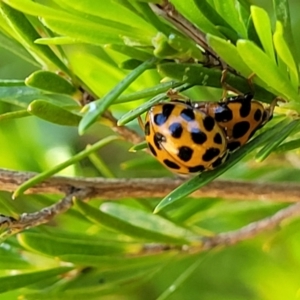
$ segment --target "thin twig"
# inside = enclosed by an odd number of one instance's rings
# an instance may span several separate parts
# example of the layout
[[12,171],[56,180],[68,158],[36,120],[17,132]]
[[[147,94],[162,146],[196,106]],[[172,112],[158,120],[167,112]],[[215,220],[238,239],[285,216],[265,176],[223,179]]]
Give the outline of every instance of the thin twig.
[[179,30],[184,33],[192,39],[199,45],[211,56],[218,62],[220,62],[220,59],[213,49],[209,47],[206,40],[205,33],[198,28],[177,11],[176,9],[169,1],[165,0],[162,4],[149,4],[154,13],[164,18],[174,25]]
[[[70,177],[54,176],[26,191],[26,193],[35,194],[66,194],[72,186],[77,189],[90,189],[89,198],[98,197],[110,200],[122,199],[130,197],[147,198],[160,198],[165,196],[185,181],[184,179],[176,178],[144,178],[122,179],[90,178]],[[216,180],[198,190],[189,196],[191,198],[210,197],[231,200],[261,200],[285,202],[296,202],[300,201],[300,185],[293,183],[263,183],[255,182],[233,181]],[[14,192],[21,183],[36,175],[36,173],[30,172],[23,172],[0,169],[0,191]]]
[[117,124],[118,120],[108,111],[106,111],[103,116],[104,117],[109,121],[111,122],[111,129],[115,132],[122,136],[125,140],[131,143],[136,144],[141,143],[144,139],[133,130],[125,126],[118,126]]
[[221,247],[226,247],[231,246],[243,241],[248,240],[255,237],[261,233],[270,230],[280,226],[281,222],[289,218],[295,217],[300,215],[300,203],[297,203],[280,210],[273,215],[269,216],[265,218],[249,224],[239,229],[232,231],[218,234],[212,237],[200,238],[198,245],[194,243],[192,246],[174,247],[166,245],[159,244],[153,245],[154,244],[145,245],[143,253],[150,254],[156,254],[172,250],[179,251],[179,253],[198,253],[210,250],[214,248]]
[[6,231],[0,235],[0,239],[4,239],[12,235],[20,232],[26,229],[38,226],[49,222],[56,216],[63,213],[72,207],[74,198],[83,199],[87,198],[89,193],[90,193],[90,189],[75,190],[74,189],[70,190],[72,191],[56,203],[48,207],[43,208],[39,211],[31,213],[25,213],[21,214],[19,218],[15,219],[11,217],[6,217],[1,214],[0,221],[0,225],[2,228],[7,227]]
[[[17,220],[10,217],[0,215],[0,225],[8,229],[0,236],[3,239],[16,233],[35,226],[46,223],[53,219],[57,215],[63,213],[71,207],[73,203],[73,199],[77,198],[82,200],[98,196],[109,199],[117,199],[131,197],[147,198],[163,196],[168,192],[174,189],[176,185],[182,183],[182,179],[114,179],[92,178],[88,179],[80,178],[54,177],[49,179],[45,182],[31,188],[28,192],[35,193],[62,193],[62,191],[67,191],[67,195],[63,199],[56,203],[39,211],[32,213],[24,213]],[[143,251],[137,254],[131,255],[143,255],[151,253],[157,253],[172,250],[177,250],[192,253],[204,251],[221,246],[227,246],[236,244],[241,241],[255,237],[260,233],[274,228],[280,224],[284,219],[300,215],[300,202],[283,209],[271,216],[245,226],[237,230],[229,232],[217,234],[216,236],[207,238],[201,238],[199,242],[190,247],[186,246],[179,249],[165,244],[149,245],[145,245]],[[225,199],[252,200],[260,199],[287,202],[300,201],[300,185],[290,184],[263,184],[244,182],[215,181],[194,193],[191,197],[221,197]],[[34,173],[12,171],[0,169],[0,190],[5,191],[13,191],[20,183],[34,175]]]
[[232,231],[225,233],[221,233],[213,237],[204,240],[202,245],[198,249],[202,251],[211,249],[217,246],[224,246],[233,245],[238,243],[242,241],[250,239],[265,231],[273,229],[279,226],[282,221],[288,218],[295,217],[300,215],[300,203],[296,203],[278,211],[275,214],[255,222],[249,224],[237,230]]

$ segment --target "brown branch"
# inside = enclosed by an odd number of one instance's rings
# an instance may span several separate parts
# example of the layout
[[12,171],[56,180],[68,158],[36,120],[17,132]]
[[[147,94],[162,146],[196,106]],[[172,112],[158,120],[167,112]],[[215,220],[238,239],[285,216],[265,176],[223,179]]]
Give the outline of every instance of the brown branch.
[[63,198],[58,202],[48,207],[43,208],[39,211],[32,213],[25,213],[21,214],[19,218],[15,219],[11,217],[7,217],[3,215],[0,215],[0,227],[6,227],[7,229],[4,233],[0,235],[0,239],[4,239],[12,235],[20,232],[26,229],[38,226],[49,222],[56,216],[63,213],[72,207],[74,199],[86,199],[90,191],[88,188],[83,190],[78,190],[72,191]]
[[[109,122],[109,125],[112,130],[117,133],[125,139],[125,140],[134,144],[137,144],[143,141],[143,138],[139,135],[133,130],[125,126],[118,126],[117,122],[119,121],[112,115],[112,113],[108,110],[107,109],[102,116],[102,118]],[[81,87],[80,89],[82,92],[82,99],[80,99],[80,103],[83,105],[95,101],[97,95],[93,95],[91,91],[87,91],[86,88]]]
[[199,248],[198,250],[202,251],[211,249],[217,246],[227,246],[236,244],[239,242],[250,239],[265,231],[273,229],[280,225],[283,220],[300,215],[300,203],[297,203],[280,210],[273,215],[260,220],[249,224],[237,230],[232,231],[225,233],[221,233],[213,237],[203,240],[203,244]]
[[155,253],[156,254],[172,250],[176,250],[182,253],[198,253],[210,250],[217,247],[226,247],[231,246],[243,241],[248,240],[255,237],[261,233],[266,231],[271,230],[279,226],[281,222],[289,218],[295,217],[300,215],[300,203],[297,203],[280,210],[273,215],[269,216],[265,218],[249,224],[239,229],[228,232],[218,234],[212,237],[200,238],[198,246],[195,242],[192,246],[174,247],[169,247],[166,245],[157,244],[155,245],[145,245],[143,252],[149,254]]
[[213,49],[209,47],[206,40],[205,33],[198,28],[177,11],[176,9],[169,1],[165,0],[162,4],[149,4],[154,13],[162,17],[174,25],[179,30],[187,35],[199,45],[210,55],[219,63],[220,59],[217,54],[213,50]]
[[[75,177],[75,178],[55,176],[27,190],[27,193],[36,194],[40,193],[47,194],[67,194],[71,187],[78,189],[90,189],[89,197],[100,197],[103,199],[113,200],[131,197],[146,198],[160,198],[165,196],[185,181],[184,179],[176,178],[146,178],[124,179],[86,178]],[[226,181],[216,180],[198,190],[189,196],[190,198],[211,197],[217,197],[230,200],[262,200],[286,202],[296,202],[300,201],[300,185],[293,183],[267,183],[234,181]],[[29,172],[22,172],[0,169],[0,191],[14,192],[18,186],[36,174]]]
[[119,121],[108,111],[106,111],[103,116],[104,117],[109,121],[111,122],[111,129],[115,132],[121,135],[125,140],[134,144],[137,144],[143,141],[144,139],[133,130],[125,126],[118,126],[117,122]]
[[[0,227],[6,227],[6,231],[0,236],[3,239],[26,229],[46,223],[53,219],[55,216],[64,212],[72,206],[74,198],[84,199],[96,196],[103,198],[113,199],[127,197],[150,197],[163,196],[183,181],[179,179],[115,179],[115,180],[99,178],[83,179],[79,178],[53,177],[31,189],[27,192],[36,193],[62,193],[62,191],[68,191],[66,196],[58,202],[37,212],[31,213],[23,213],[17,220],[10,217],[0,215]],[[174,250],[182,252],[195,253],[209,250],[216,247],[233,245],[245,240],[252,238],[263,232],[274,228],[280,224],[283,220],[300,215],[300,202],[281,210],[273,215],[245,226],[237,230],[218,234],[214,237],[200,238],[199,243],[193,243],[193,246],[185,246],[180,248],[162,244],[152,245],[145,245],[142,252],[129,254],[135,256]],[[258,199],[279,201],[299,201],[300,185],[290,184],[263,184],[244,182],[234,182],[216,181],[194,193],[191,197],[221,197],[227,199],[251,200]],[[34,175],[34,173],[18,172],[14,171],[0,170],[0,190],[7,191],[13,191],[20,183]]]

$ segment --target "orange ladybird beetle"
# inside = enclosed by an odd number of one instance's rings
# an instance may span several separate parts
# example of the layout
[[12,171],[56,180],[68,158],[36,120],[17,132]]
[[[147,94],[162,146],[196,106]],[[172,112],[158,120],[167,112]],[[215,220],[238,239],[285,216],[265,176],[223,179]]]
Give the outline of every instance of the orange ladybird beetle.
[[162,164],[173,172],[183,174],[196,173],[215,168],[225,160],[227,155],[227,142],[225,133],[212,116],[208,115],[199,109],[195,108],[188,102],[174,101],[160,103],[152,107],[147,113],[144,127],[145,137],[151,152]]
[[227,146],[229,151],[233,151],[245,144],[253,135],[256,131],[264,125],[272,118],[276,100],[267,108],[260,102],[253,99],[253,95],[249,93],[244,95],[239,95],[227,98],[223,101],[219,102],[197,102],[193,103],[193,107],[198,109],[215,119],[218,124],[224,131],[227,138]]

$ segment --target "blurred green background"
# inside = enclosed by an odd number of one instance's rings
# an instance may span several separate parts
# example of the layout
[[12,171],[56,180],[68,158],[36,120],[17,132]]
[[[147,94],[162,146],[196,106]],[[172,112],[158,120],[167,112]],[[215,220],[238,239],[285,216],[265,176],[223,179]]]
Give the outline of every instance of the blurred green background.
[[[99,266],[95,272],[82,268],[82,276],[70,281],[66,279],[61,289],[57,283],[56,291],[67,289],[76,292],[93,285],[97,279],[98,286],[112,283],[112,287],[91,299],[126,299],[139,300],[166,299],[179,300],[183,299],[218,300],[287,300],[300,298],[300,220],[285,221],[278,229],[232,247],[216,249],[210,252],[196,255],[170,255],[151,270],[144,269],[145,274],[138,276],[138,272],[144,271],[142,266],[136,270],[126,271],[125,265],[117,263],[104,267]],[[101,124],[94,125],[83,137],[78,135],[77,128],[55,125],[32,116],[20,119],[1,122],[0,139],[0,167],[15,170],[40,172],[49,169],[71,157],[76,153],[84,149],[87,144],[91,144],[112,133],[111,129]],[[167,218],[187,228],[192,228],[197,232],[224,232],[236,229],[249,223],[269,215],[287,205],[255,200],[240,202],[217,199],[183,199],[165,211]],[[122,62],[123,56],[112,51],[89,45],[77,44],[64,47],[77,74],[83,77],[87,74],[95,79],[91,84],[94,91],[101,95],[108,91],[125,75],[127,71],[111,69],[111,74],[109,66]],[[252,158],[252,154],[224,174],[221,179],[279,182],[287,181],[300,182],[300,159],[298,150],[283,154],[274,154],[262,163],[256,163]],[[131,153],[127,150],[133,145],[124,141],[116,141],[106,146],[97,153],[114,177],[119,178],[164,177],[173,175],[161,168],[154,158],[143,152]],[[52,234],[57,237],[72,235],[87,236],[98,241],[107,238],[136,242],[135,239],[112,229],[91,224],[84,215],[75,208],[48,224],[29,230],[38,234]],[[42,269],[60,265],[54,256],[29,251],[15,236],[0,245],[0,276],[19,273],[11,268],[5,268],[4,260],[16,258],[15,266],[22,265],[17,259],[29,261],[31,266],[28,270]],[[0,199],[0,213],[8,215],[36,211],[58,200],[57,196],[40,195],[22,196],[13,202],[10,198],[10,194],[2,192]],[[0,79],[24,79],[35,70],[33,66],[1,48],[0,53]],[[79,163],[61,171],[59,175],[92,177],[103,176],[89,159],[85,159]],[[47,291],[48,286],[54,291],[55,282],[45,280],[36,285],[31,285],[23,290],[10,291],[0,295],[1,300],[17,299],[19,295],[29,292]],[[300,2],[296,0],[288,0],[291,10],[292,25],[296,42],[300,41]],[[137,80],[131,91],[139,90],[156,84],[161,80],[154,70],[147,72]],[[222,91],[218,89],[195,87],[186,94],[197,99],[218,98]],[[121,203],[150,213],[159,200],[126,199]],[[144,101],[140,100],[135,102],[112,106],[111,111],[117,118]],[[273,16],[271,1],[249,1],[266,9],[271,17]],[[0,114],[16,110],[16,106],[0,101]],[[60,296],[52,299],[81,299],[82,295],[79,291],[79,296]],[[143,133],[135,120],[128,125],[141,134]],[[97,208],[105,201],[98,199],[91,202],[92,206]],[[175,286],[175,291],[165,298],[164,293]],[[121,280],[125,272],[133,276]],[[88,53],[88,57],[80,58],[81,53]],[[180,283],[181,276],[187,277]],[[194,268],[188,276],[189,268]],[[40,299],[48,299],[44,294]]]

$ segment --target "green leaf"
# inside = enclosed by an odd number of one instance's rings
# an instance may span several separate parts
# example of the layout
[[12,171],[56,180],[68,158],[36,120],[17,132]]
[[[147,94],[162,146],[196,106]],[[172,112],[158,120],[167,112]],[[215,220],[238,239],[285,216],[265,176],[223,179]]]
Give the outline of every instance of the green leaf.
[[171,34],[167,36],[160,32],[158,32],[156,36],[151,40],[155,48],[153,52],[155,56],[160,58],[177,59],[184,61],[188,61],[190,59],[196,59],[199,61],[206,61],[201,51],[194,42],[177,34]]
[[284,38],[283,27],[281,23],[277,21],[276,24],[276,28],[275,32],[273,36],[274,45],[277,53],[280,58],[286,65],[288,69],[291,83],[296,91],[298,89],[299,81],[298,72],[296,64],[293,58],[293,56]]
[[236,6],[235,1],[229,0],[223,0],[221,1],[214,1],[214,3],[215,7],[218,12],[230,25],[238,34],[240,38],[247,38],[247,33],[246,28],[239,15],[239,11],[236,8]]
[[271,129],[264,132],[252,140],[232,154],[226,162],[219,167],[214,170],[204,172],[198,175],[187,181],[174,190],[161,201],[155,208],[154,213],[156,213],[160,211],[167,206],[172,204],[182,198],[187,196],[193,192],[207,184],[222,174],[229,169],[244,157],[252,151],[261,146],[271,137],[276,133],[281,131],[285,126],[285,122],[281,122],[272,127]]
[[[246,28],[249,21],[250,15],[250,3],[246,0],[241,0],[239,1],[235,1],[235,5],[238,12],[239,18],[241,22],[243,22]],[[249,40],[249,35],[248,38]]]
[[167,175],[169,171],[165,169],[165,170],[162,171],[161,167],[162,167],[160,163],[152,156],[148,155],[150,156],[145,157],[137,158],[125,161],[120,166],[122,170],[136,170],[138,169],[142,171],[146,171],[146,173],[149,169],[153,170],[157,170],[156,169],[160,170],[160,174],[165,171],[166,176]]
[[1,47],[8,50],[9,52],[13,53],[18,56],[24,60],[37,67],[40,67],[40,64],[35,60],[33,58],[24,48],[21,44],[14,40],[10,38],[9,38],[1,32],[0,33],[0,47]]
[[253,42],[245,40],[239,40],[237,44],[237,49],[244,61],[260,79],[266,83],[266,87],[268,90],[270,86],[274,90],[280,95],[289,100],[294,100],[299,98],[297,92],[290,83],[287,79],[279,70],[277,66],[261,49],[256,46]]
[[[40,64],[44,67],[49,68],[48,63],[55,65],[67,74],[71,75],[69,70],[54,53],[48,46],[35,44],[34,40],[40,37],[37,32],[25,16],[20,12],[13,9],[9,6],[1,2],[0,7],[1,12],[4,16],[11,27],[15,32],[18,36],[19,40]],[[44,63],[47,62],[47,65]]]
[[294,120],[285,126],[281,131],[276,134],[269,140],[267,145],[262,148],[257,154],[256,156],[256,160],[260,162],[267,158],[270,154],[272,151],[276,150],[276,147],[284,141],[294,130],[294,129],[298,127],[300,123],[300,120]]
[[[126,124],[140,115],[144,112],[149,110],[152,106],[160,101],[165,100],[168,98],[166,94],[160,94],[155,97],[131,111],[122,116],[118,121],[118,126],[122,126]],[[179,87],[174,89],[175,91],[180,92],[189,88],[191,86],[188,84],[184,84]]]
[[218,36],[222,37],[222,34],[218,31],[213,23],[209,21],[208,16],[200,11],[197,7],[194,0],[184,0],[186,1],[178,0],[172,0],[172,3],[176,8],[179,11],[189,20],[193,23],[197,25],[197,27],[202,29],[201,30],[205,33],[209,33]]
[[139,49],[135,47],[125,46],[127,45],[111,44],[107,44],[105,45],[105,49],[107,49],[112,50],[118,52],[135,59],[142,61],[144,61],[152,57],[153,55],[145,51]]
[[290,141],[282,144],[275,149],[276,153],[282,153],[294,150],[300,148],[300,139],[296,139],[291,141]]
[[108,178],[114,178],[116,177],[112,172],[107,166],[100,156],[94,153],[91,153],[89,156],[89,158],[95,167],[101,174],[103,177]]
[[252,17],[250,15],[249,22],[247,24],[248,39],[252,41],[258,46],[261,48],[263,48],[262,44],[261,43],[255,28]]
[[[130,25],[131,27],[135,27],[140,29],[141,35],[144,30],[151,34],[154,33],[154,29],[151,24],[147,20],[144,15],[137,13],[136,8],[127,1],[97,1],[91,0],[77,1],[75,2],[71,0],[54,0],[58,5],[62,7],[68,12],[72,12],[72,15],[79,15],[86,19],[92,20],[93,22],[97,23],[113,21],[120,25],[120,19],[126,25]],[[111,24],[110,26],[114,27],[114,23],[105,23],[107,24]],[[120,29],[128,29],[124,27]]]
[[192,41],[177,34],[171,34],[169,35],[168,40],[169,45],[178,52],[178,53],[177,57],[180,59],[187,60],[191,58],[196,59],[199,61],[203,61],[205,60],[204,56],[202,52],[196,44]]
[[29,188],[34,185],[46,179],[67,167],[79,161],[88,156],[92,153],[96,151],[109,143],[118,139],[120,138],[117,136],[109,136],[99,141],[86,149],[78,153],[69,159],[49,170],[43,172],[31,178],[23,183],[17,188],[13,194],[13,198],[17,197],[23,193]]
[[33,73],[29,76],[26,78],[25,83],[27,86],[35,88],[54,93],[63,94],[73,95],[76,91],[75,87],[68,81],[60,76],[52,72],[40,70]]
[[4,113],[5,114],[0,114],[0,121],[4,121],[8,120],[21,118],[24,117],[30,116],[30,113],[26,110],[19,110],[19,111]]
[[210,20],[210,22],[216,26],[219,26],[230,29],[229,28],[233,30],[235,28],[232,28],[226,20],[227,19],[224,19],[222,14],[220,14],[206,1],[198,0],[194,0],[195,3],[198,8],[202,13],[205,16]]
[[53,18],[45,17],[42,21],[45,26],[50,28],[51,30],[60,34],[61,35],[69,37],[79,41],[92,44],[101,45],[109,43],[123,44],[122,37],[129,37],[136,40],[143,45],[149,45],[151,41],[151,36],[149,36],[145,33],[138,32],[138,30],[134,28],[124,24],[118,23],[118,25],[95,23],[83,19],[77,18],[71,15],[71,19],[64,19],[64,20]]
[[189,267],[184,270],[182,274],[180,274],[172,284],[160,295],[155,299],[158,300],[166,300],[182,286],[195,271],[200,265],[207,256],[208,254],[204,255],[206,256],[202,256],[194,261]]
[[100,210],[94,208],[81,201],[76,201],[76,205],[81,210],[82,214],[97,224],[100,224],[116,230],[126,235],[137,237],[143,240],[148,240],[158,242],[183,244],[188,242],[187,237],[192,234],[192,233],[159,216],[134,208],[119,204],[113,203],[105,203],[100,206]]
[[[148,30],[150,29],[143,30],[144,27],[135,28],[130,25],[121,23],[116,21],[99,17],[90,18],[90,17],[84,14],[81,18],[74,13],[72,14],[27,0],[5,0],[6,3],[19,10],[30,15],[34,15],[40,18],[43,23],[53,31],[63,36],[69,37],[88,43],[100,45],[107,43],[122,43],[122,37],[129,37],[137,40],[144,44],[150,45],[153,33]],[[78,4],[83,6],[79,9],[82,13],[82,9],[88,9],[88,5],[82,2]],[[108,4],[103,10],[107,11]],[[96,1],[96,6],[99,7],[99,5]],[[72,8],[74,7],[74,3],[72,3]],[[90,10],[94,5],[91,5]]]
[[130,3],[130,1],[133,2],[138,2],[136,1],[141,2],[145,2],[149,3],[162,4],[163,2],[163,0],[129,0]]
[[63,19],[70,16],[69,14],[65,13],[60,10],[56,10],[50,7],[28,0],[3,0],[2,2],[6,3],[7,4],[13,8],[29,15],[40,16],[46,17],[45,16],[56,18],[59,19]]
[[39,90],[24,86],[15,86],[1,87],[0,85],[0,102],[4,102],[18,106],[27,109],[28,105],[34,100],[41,98],[45,99],[50,102],[57,105],[62,106],[74,106],[74,100],[68,96],[62,95],[50,95],[43,92]]
[[298,56],[299,58],[299,52],[295,44],[295,41],[293,36],[291,22],[289,5],[289,1],[283,0],[273,0],[273,4],[276,17],[277,21],[279,21],[283,26],[283,30],[284,38],[286,42],[289,46],[289,50],[290,50],[294,58],[294,61]]
[[80,41],[74,38],[62,36],[59,37],[39,38],[35,40],[36,45],[37,44],[44,45],[63,45],[78,44]]
[[135,152],[143,150],[146,148],[147,148],[147,142],[145,141],[142,142],[133,146],[129,149],[129,152]]
[[0,250],[0,259],[1,263],[0,266],[0,270],[17,270],[30,269],[34,267],[18,253],[11,247],[8,249],[1,247]]
[[59,268],[48,269],[50,270],[39,271],[21,274],[15,275],[11,275],[3,277],[0,277],[0,293],[2,293],[30,285],[47,279],[50,277],[52,277],[60,275],[72,270],[72,268],[68,267],[57,267]]
[[231,43],[236,44],[236,42],[238,39],[239,38],[235,31],[234,31],[229,28],[220,26],[216,26],[216,29],[217,27],[219,31],[223,34],[225,38],[228,42],[233,42]]
[[88,266],[101,267],[102,270],[108,268],[106,269],[111,269],[113,266],[113,269],[120,269],[138,266],[142,267],[147,266],[155,265],[158,263],[162,263],[171,258],[175,255],[171,251],[167,253],[156,254],[138,257],[127,257],[125,260],[123,256],[120,257],[116,256],[103,256],[93,255],[77,254],[79,255],[74,254],[70,254],[60,255],[60,260],[66,262],[71,262],[77,265],[82,266]]
[[81,121],[79,125],[79,133],[82,134],[94,123],[97,119],[121,94],[129,85],[145,71],[150,68],[158,61],[154,58],[146,61],[137,68],[130,73],[109,92],[101,99],[93,102],[85,107],[88,112],[84,116]]
[[251,74],[251,70],[245,63],[238,52],[236,46],[231,43],[228,41],[218,37],[208,34],[207,37],[207,41],[211,48],[230,66],[235,69],[239,72],[245,77],[247,77]]
[[142,61],[135,59],[129,59],[127,60],[126,60],[120,63],[119,66],[121,69],[128,70],[133,70],[140,66],[142,63]]
[[109,298],[112,294],[117,296],[113,298],[119,298],[117,291],[122,287],[122,295],[128,288],[135,289],[141,284],[153,277],[153,276],[167,264],[163,263],[158,266],[138,267],[121,270],[120,269],[103,271],[102,269],[87,268],[78,273],[76,277],[72,278],[72,280],[67,280],[63,281],[51,290],[47,290],[43,293],[39,292],[26,293],[25,297],[29,300],[40,300],[42,294],[42,298],[47,298],[47,300],[54,300],[67,299],[78,300],[86,298],[93,300],[98,300],[104,296],[108,295]]
[[21,86],[25,86],[25,84],[24,80],[10,80],[0,79],[0,87],[6,87]]
[[137,100],[149,97],[154,96],[160,93],[166,92],[170,89],[175,88],[182,84],[181,82],[172,81],[168,81],[168,82],[161,83],[152,87],[139,91],[133,93],[125,94],[121,95],[120,97],[116,99],[113,104],[123,103]]
[[151,7],[150,8],[149,4],[138,1],[135,1],[134,5],[140,13],[144,20],[146,20],[148,24],[150,24],[157,29],[156,30],[156,31],[161,32],[166,35],[168,36],[171,32],[174,32],[174,29],[160,19],[157,14],[155,14],[153,10],[153,6]]
[[25,232],[17,235],[19,243],[26,249],[33,252],[53,257],[53,256],[68,255],[113,255],[122,253],[134,248],[136,246],[125,243],[101,240],[97,239],[92,239],[85,234],[79,235],[75,235],[69,234],[69,236],[60,237],[59,235],[48,235],[30,232]]
[[[192,85],[196,85],[209,86],[213,87],[222,88],[221,83],[222,71],[217,69],[210,68],[210,69],[200,65],[201,64],[179,63],[164,63],[158,65],[158,70],[161,75],[180,81],[188,82]],[[235,75],[228,72],[225,80],[229,85],[242,92],[245,93],[249,92],[250,88],[248,81],[240,76]],[[254,84],[253,88],[255,95],[255,99],[265,102],[271,103],[275,96],[258,85]],[[254,80],[256,82],[255,77]]]
[[156,57],[161,58],[170,58],[168,59],[176,58],[177,54],[178,56],[178,51],[169,45],[168,40],[168,39],[165,35],[160,32],[155,36],[155,37],[153,40],[153,44],[155,48],[153,52]]
[[270,20],[266,11],[263,9],[259,7],[255,6],[251,6],[251,14],[254,25],[254,26],[259,37],[259,38],[264,50],[275,65],[276,63],[275,54],[274,52],[272,36],[272,32]]
[[11,86],[7,87],[3,86],[4,87],[0,87],[0,101],[5,102],[19,106],[25,108],[27,108],[28,104],[33,100],[37,98],[40,98],[43,94],[41,91],[27,87],[23,86]]
[[82,118],[80,116],[69,111],[61,107],[44,100],[33,100],[28,107],[28,111],[29,113],[49,122],[56,124],[67,126],[77,126]]

